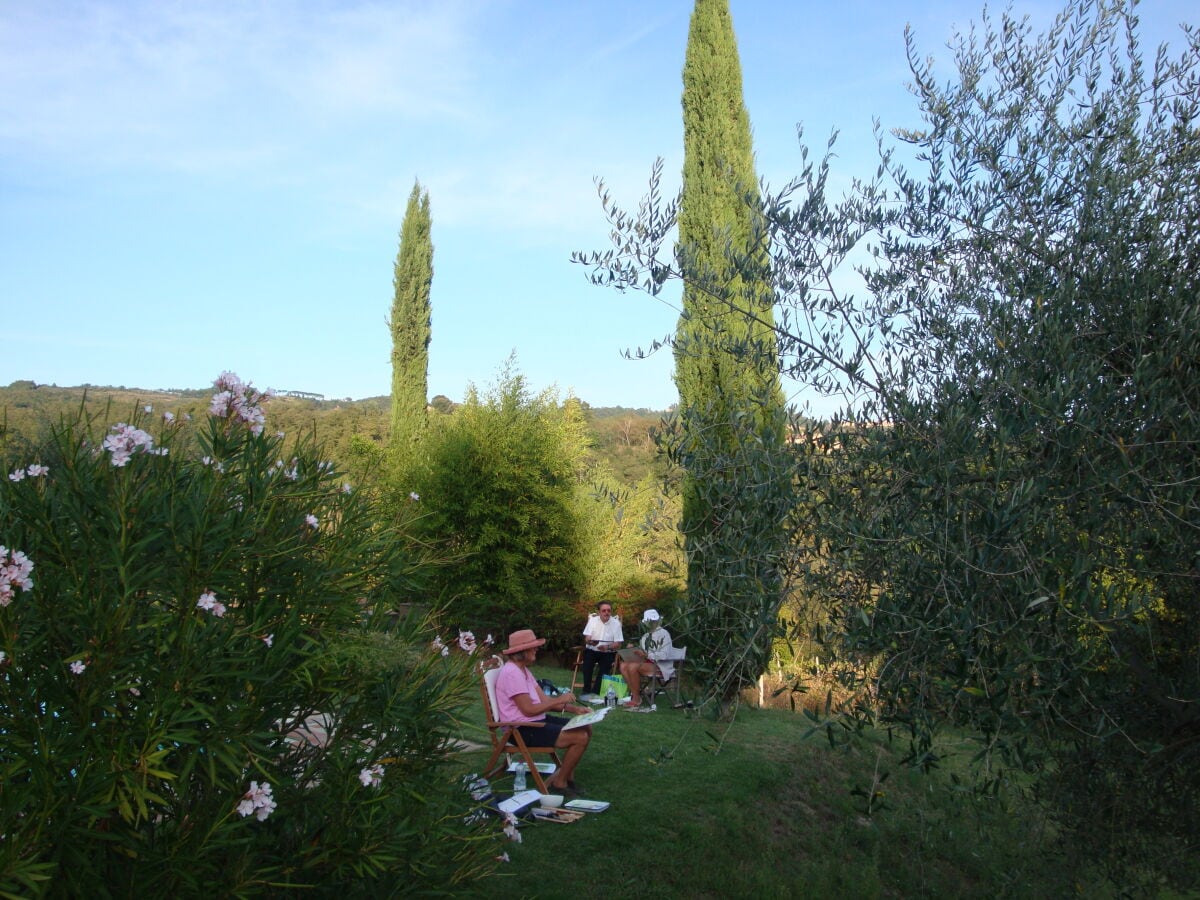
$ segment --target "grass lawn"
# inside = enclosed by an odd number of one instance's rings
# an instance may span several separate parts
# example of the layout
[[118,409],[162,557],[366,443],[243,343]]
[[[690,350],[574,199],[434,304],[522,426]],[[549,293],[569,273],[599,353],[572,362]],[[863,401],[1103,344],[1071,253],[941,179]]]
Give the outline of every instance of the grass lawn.
[[[885,735],[854,738],[849,746],[833,748],[820,735],[801,741],[808,722],[789,711],[742,709],[729,726],[659,704],[658,712],[638,714],[617,710],[595,727],[593,741],[576,774],[588,797],[612,802],[611,809],[568,825],[541,823],[522,826],[523,842],[506,845],[511,862],[477,894],[492,897],[582,898],[676,897],[703,898],[847,897],[1070,896],[1086,887],[1066,882],[1065,868],[1046,851],[1051,841],[1037,809],[1017,799],[986,800],[955,788],[943,770],[926,777],[898,765],[906,747],[901,740],[889,744]],[[488,741],[478,701],[468,712],[463,737],[483,744]],[[539,665],[534,672],[561,685],[569,684],[570,672]],[[462,754],[463,772],[478,771],[487,759],[486,752]],[[872,793],[873,780],[887,772],[868,816],[866,799],[851,792]],[[511,775],[492,782],[496,790],[512,790]]]

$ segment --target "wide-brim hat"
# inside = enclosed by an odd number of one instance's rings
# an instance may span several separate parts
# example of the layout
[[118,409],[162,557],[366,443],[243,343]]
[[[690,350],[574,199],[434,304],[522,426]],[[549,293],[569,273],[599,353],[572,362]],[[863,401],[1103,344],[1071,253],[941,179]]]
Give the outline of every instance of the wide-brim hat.
[[535,632],[531,629],[523,629],[511,633],[508,640],[508,647],[502,652],[507,655],[542,646],[546,643],[546,640],[537,638]]

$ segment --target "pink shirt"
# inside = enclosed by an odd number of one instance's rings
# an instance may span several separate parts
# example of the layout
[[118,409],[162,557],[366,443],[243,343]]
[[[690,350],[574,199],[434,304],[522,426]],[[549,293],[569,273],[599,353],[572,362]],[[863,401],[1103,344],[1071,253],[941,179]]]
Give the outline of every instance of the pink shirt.
[[523,714],[512,699],[517,695],[526,693],[534,704],[540,702],[536,680],[531,672],[510,661],[501,668],[495,684],[496,699],[500,720],[504,722],[526,722],[541,721],[545,719],[545,712],[531,717]]

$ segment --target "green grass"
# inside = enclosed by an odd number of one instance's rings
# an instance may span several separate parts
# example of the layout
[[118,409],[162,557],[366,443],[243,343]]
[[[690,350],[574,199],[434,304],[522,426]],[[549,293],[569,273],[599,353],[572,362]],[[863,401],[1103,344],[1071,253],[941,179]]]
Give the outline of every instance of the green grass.
[[[1067,882],[1066,868],[1050,854],[1047,828],[1036,807],[1019,799],[989,800],[955,788],[945,770],[925,777],[898,764],[906,747],[881,735],[858,736],[834,749],[822,736],[803,740],[807,721],[789,711],[742,709],[729,726],[660,704],[657,712],[641,715],[618,710],[601,722],[577,774],[589,797],[611,801],[611,809],[568,825],[541,823],[522,826],[523,842],[506,846],[511,862],[477,893],[481,896],[568,898],[686,897],[690,898],[1068,896],[1085,888]],[[487,740],[479,709],[471,709],[464,736],[482,743]],[[539,667],[536,674],[564,685],[571,677],[561,670]],[[463,754],[464,771],[477,771],[486,760],[486,754]],[[494,781],[497,790],[511,790],[510,776]],[[857,789],[873,795],[877,791],[871,811]]]

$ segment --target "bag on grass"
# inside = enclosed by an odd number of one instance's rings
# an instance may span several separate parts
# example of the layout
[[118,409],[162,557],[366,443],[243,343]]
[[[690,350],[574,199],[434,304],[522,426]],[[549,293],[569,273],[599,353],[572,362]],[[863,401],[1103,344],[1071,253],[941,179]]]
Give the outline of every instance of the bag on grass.
[[619,675],[604,675],[601,681],[599,693],[600,698],[606,697],[610,686],[613,688],[616,697],[618,701],[623,699],[629,696],[629,688],[623,676]]

